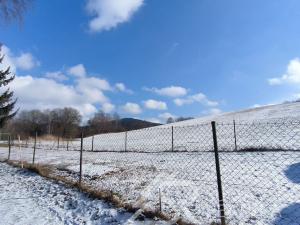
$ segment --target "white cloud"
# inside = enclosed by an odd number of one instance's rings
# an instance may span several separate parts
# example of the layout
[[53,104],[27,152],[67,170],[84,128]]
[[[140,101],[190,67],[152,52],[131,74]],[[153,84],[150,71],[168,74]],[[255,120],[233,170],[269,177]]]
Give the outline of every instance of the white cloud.
[[138,114],[142,113],[141,107],[138,104],[134,103],[128,102],[123,106],[123,110],[128,113],[133,114]]
[[[79,110],[85,122],[93,113],[97,112],[97,107],[101,106],[102,110],[108,113],[113,111],[116,107],[105,94],[106,91],[113,91],[114,89],[107,80],[92,76],[88,78],[84,65],[80,64],[72,67],[67,70],[68,73],[74,75],[72,81],[74,82],[67,84],[61,82],[68,79],[68,78],[63,71],[48,72],[42,77],[35,77],[30,75],[24,76],[16,75],[15,79],[11,84],[11,89],[15,92],[15,96],[18,98],[17,106],[22,110],[39,109],[50,109],[60,107],[73,107]],[[4,53],[11,57],[5,57],[1,68],[10,66],[14,72],[19,68],[22,60],[16,63],[15,58],[7,47],[3,46]],[[142,112],[138,104],[137,106],[130,104],[125,105],[127,110],[133,112],[133,114],[138,114]],[[123,92],[128,90],[124,84],[117,86],[122,89]]]
[[109,98],[104,93],[104,91],[111,91],[109,83],[105,80],[94,77],[85,77],[76,79],[74,85],[61,83],[53,78],[57,75],[48,74],[48,77],[39,78],[28,75],[26,76],[16,76],[15,80],[12,82],[11,87],[15,92],[15,96],[18,97],[18,104],[21,108],[21,110],[26,109],[41,109],[63,107],[73,107],[79,110],[85,120],[97,111],[96,105],[101,105],[103,111],[108,113],[114,110],[115,106],[111,103]]
[[86,75],[86,70],[83,64],[80,64],[76,65],[68,69],[68,73],[71,75],[78,77],[85,77]]
[[62,107],[73,107],[79,110],[84,118],[91,115],[97,111],[96,107],[93,105],[94,101],[88,98],[88,96],[84,95],[73,86],[59,83],[54,80],[46,78],[36,78],[29,75],[27,76],[16,76],[15,80],[11,83],[11,87],[14,92],[16,97],[18,97],[18,106],[21,107],[21,110],[26,109],[42,109]]
[[121,83],[117,83],[116,82],[115,87],[118,91],[123,92],[130,94],[133,94],[133,91],[129,89],[124,85],[126,84]]
[[167,110],[167,105],[166,103],[162,101],[158,101],[151,99],[148,100],[144,102],[144,106],[148,109],[159,110]]
[[197,102],[202,104],[206,106],[213,107],[218,105],[219,103],[215,101],[212,101],[207,98],[207,96],[202,93],[198,93],[198,94],[188,96],[185,98],[177,98],[172,101],[178,106],[181,106],[194,103]]
[[298,58],[296,58],[292,60],[288,64],[286,72],[281,77],[277,77],[269,79],[268,78],[268,83],[271,85],[279,85],[285,83],[296,84],[300,84],[300,59]]
[[86,77],[84,78],[80,78],[77,80],[78,82],[79,87],[83,89],[89,88],[91,89],[95,88],[99,90],[106,91],[111,91],[112,89],[108,81],[104,79],[102,79],[95,77]]
[[34,58],[31,53],[22,53],[21,55],[15,58],[15,63],[17,68],[19,68],[23,70],[29,70],[39,65],[39,61],[38,63]]
[[115,105],[112,104],[108,102],[106,104],[105,102],[102,106],[102,110],[106,113],[110,113],[115,110]]
[[56,71],[52,72],[47,72],[45,75],[46,78],[55,79],[53,80],[62,81],[68,80],[68,77],[65,75],[60,71]]
[[89,29],[94,32],[98,32],[111,29],[122,23],[129,21],[134,13],[143,5],[144,0],[88,0],[86,7],[87,11],[90,15],[94,17],[89,23]]
[[76,84],[76,89],[88,99],[92,102],[95,103],[104,103],[109,101],[107,97],[104,95],[103,91],[110,91],[111,89],[110,85],[106,80],[94,77],[84,77],[86,78],[81,78],[76,81],[77,85]]
[[159,95],[171,97],[181,97],[186,95],[188,91],[186,88],[178,86],[168,86],[170,87],[165,87],[160,89],[156,88],[144,88],[144,90],[153,92]]
[[1,68],[7,68],[9,65],[12,73],[16,73],[17,69],[24,70],[29,70],[34,68],[35,67],[39,66],[40,63],[33,57],[31,53],[22,53],[19,55],[14,55],[8,47],[4,45],[4,46],[1,47],[1,52],[0,50],[1,55],[5,54],[4,58],[3,63],[1,66]]
[[112,91],[112,87],[111,86],[107,80],[98,78],[96,77],[87,77],[87,73],[85,68],[83,64],[79,64],[69,68],[67,72],[71,75],[75,76],[76,90],[82,94],[93,103],[101,103],[101,104],[105,103],[109,101],[108,98],[104,95],[103,91]]

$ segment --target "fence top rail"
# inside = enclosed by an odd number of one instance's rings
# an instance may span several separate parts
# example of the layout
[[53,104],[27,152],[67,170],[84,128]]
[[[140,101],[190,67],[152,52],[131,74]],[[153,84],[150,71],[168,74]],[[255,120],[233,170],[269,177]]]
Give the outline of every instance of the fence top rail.
[[235,122],[235,125],[300,125],[300,118],[298,119],[282,119],[260,120],[255,120],[249,121],[245,120],[241,120],[223,121],[218,121],[216,122],[218,126],[227,125],[233,125]]

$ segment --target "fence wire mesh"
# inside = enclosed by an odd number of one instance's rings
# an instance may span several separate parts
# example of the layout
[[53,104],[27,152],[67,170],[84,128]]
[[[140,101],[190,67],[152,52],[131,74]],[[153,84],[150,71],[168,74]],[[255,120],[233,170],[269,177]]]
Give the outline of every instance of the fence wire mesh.
[[[216,137],[214,141],[211,123],[201,124],[190,126],[164,126],[126,132],[97,135],[80,139],[54,138],[50,140],[35,139],[19,140],[11,140],[10,160],[32,162],[35,146],[35,164],[46,165],[51,165],[59,176],[67,177],[75,182],[81,177],[82,184],[89,186],[92,190],[107,191],[118,196],[122,203],[153,212],[161,211],[174,220],[181,218],[187,222],[195,224],[221,224],[220,201],[220,188],[217,181],[221,180],[226,224],[262,224],[283,225],[300,224],[300,121],[289,121],[255,122],[251,123],[234,121],[229,123],[216,123]],[[4,140],[0,149],[0,158],[7,159],[9,140]],[[82,172],[80,175],[80,158],[81,143],[83,147]],[[217,176],[216,151],[218,155],[221,177]],[[217,144],[217,149],[213,147],[215,140]]]

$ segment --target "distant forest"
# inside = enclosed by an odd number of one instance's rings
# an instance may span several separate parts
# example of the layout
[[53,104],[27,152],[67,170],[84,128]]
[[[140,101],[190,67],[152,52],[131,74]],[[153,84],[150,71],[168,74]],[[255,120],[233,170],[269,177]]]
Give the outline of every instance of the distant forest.
[[[13,135],[20,135],[25,138],[35,136],[36,133],[39,136],[43,136],[47,135],[58,136],[66,138],[70,138],[79,137],[83,131],[84,136],[89,136],[97,134],[115,132],[121,132],[157,126],[162,124],[131,118],[120,118],[119,114],[115,113],[111,114],[100,111],[94,114],[92,118],[87,121],[84,126],[82,123],[82,118],[78,110],[70,107],[66,107],[64,108],[60,108],[44,110],[24,110],[19,112],[13,119],[9,120],[1,132],[9,133]],[[191,117],[180,117],[176,118],[168,118],[166,122],[171,123],[191,119]]]
[[60,108],[49,110],[25,110],[18,113],[16,117],[10,120],[2,130],[1,132],[5,132],[21,136],[26,138],[31,136],[32,137],[37,133],[38,136],[48,135],[59,136],[67,138],[79,137],[82,131],[85,137],[86,136],[103,133],[114,132],[119,132],[149,127],[159,125],[159,124],[141,120],[129,118],[125,118],[121,119],[117,113],[111,114],[105,113],[102,111],[97,112],[92,118],[87,121],[86,125],[82,126],[82,118],[78,110],[68,107],[64,108]]

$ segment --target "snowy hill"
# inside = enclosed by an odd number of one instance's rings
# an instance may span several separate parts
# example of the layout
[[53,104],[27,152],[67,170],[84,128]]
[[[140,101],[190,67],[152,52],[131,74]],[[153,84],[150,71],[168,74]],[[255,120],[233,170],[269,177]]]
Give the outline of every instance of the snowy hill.
[[[171,125],[175,126],[195,125],[200,123],[204,123],[212,121],[227,122],[232,122],[233,120],[240,121],[248,121],[250,122],[260,120],[258,121],[275,120],[300,120],[300,102],[296,102],[294,103],[287,103],[275,105],[264,106],[262,107],[252,108],[240,111],[234,112],[223,113],[218,115],[207,116],[185,121],[174,123]],[[171,126],[169,124],[163,126]]]

